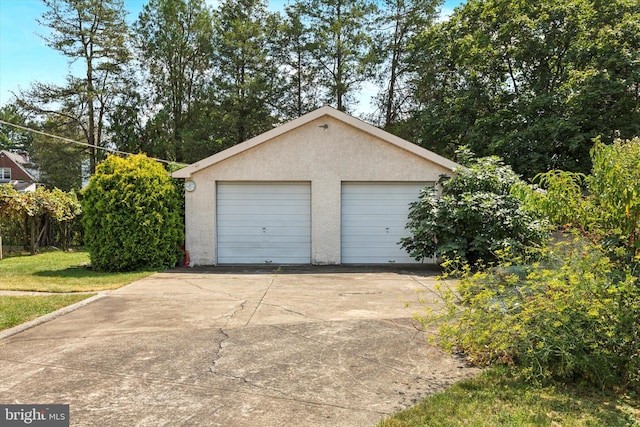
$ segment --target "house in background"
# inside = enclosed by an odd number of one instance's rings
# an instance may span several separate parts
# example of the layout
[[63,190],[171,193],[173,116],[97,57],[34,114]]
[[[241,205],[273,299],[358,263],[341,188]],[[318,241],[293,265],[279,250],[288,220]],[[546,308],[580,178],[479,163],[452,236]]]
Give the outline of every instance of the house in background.
[[0,184],[10,184],[18,191],[22,192],[35,191],[37,181],[35,172],[29,169],[29,157],[27,153],[15,153],[4,150],[0,150]]
[[249,264],[402,264],[415,262],[397,243],[407,235],[406,225],[410,203],[417,200],[422,189],[435,184],[442,174],[451,175],[458,165],[454,162],[330,107],[321,108],[173,173],[173,177],[185,179],[185,218],[186,248],[194,265]]

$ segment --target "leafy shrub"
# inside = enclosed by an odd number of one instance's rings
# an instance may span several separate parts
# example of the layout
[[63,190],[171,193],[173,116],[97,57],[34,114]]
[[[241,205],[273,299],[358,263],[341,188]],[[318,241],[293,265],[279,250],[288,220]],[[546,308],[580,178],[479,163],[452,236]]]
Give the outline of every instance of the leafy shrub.
[[538,212],[564,231],[559,243],[537,249],[529,248],[531,254],[519,247],[494,252],[498,255],[496,262],[472,265],[460,258],[451,258],[444,263],[445,267],[463,279],[456,286],[446,287],[443,282],[439,287],[445,310],[441,312],[428,311],[422,320],[426,324],[439,323],[438,339],[445,348],[464,353],[471,362],[480,365],[502,364],[515,367],[527,378],[539,380],[579,380],[602,386],[625,386],[640,391],[640,224],[640,137],[606,146],[597,142],[592,152],[593,172],[589,176],[563,171],[552,171],[536,176],[544,191],[518,182],[511,191],[522,200],[526,211]]
[[626,254],[617,254],[626,257],[625,261],[629,261],[640,254],[640,136],[628,141],[616,140],[613,144],[607,145],[597,142],[591,152],[591,156],[593,165],[591,174],[588,178],[588,187],[591,194],[592,203],[597,211],[599,220],[598,224],[603,229],[605,237],[609,242],[620,242],[620,246],[626,248]]
[[94,268],[105,271],[128,271],[147,268],[157,268],[174,266],[180,257],[179,249],[183,239],[183,231],[180,194],[168,174],[160,164],[141,154],[124,159],[114,156],[110,156],[96,168],[96,172],[83,193],[84,197],[82,203],[84,212],[83,221],[85,228],[85,243]]
[[471,160],[467,167],[457,168],[455,177],[442,176],[438,183],[442,190],[442,198],[433,187],[423,190],[419,200],[411,205],[407,227],[410,231],[411,236],[401,240],[402,247],[418,261],[435,255],[446,258],[458,257],[473,264],[479,260],[490,261],[495,259],[495,252],[507,248],[522,253],[528,245],[543,243],[547,235],[547,224],[533,213],[523,208],[521,200],[510,192],[515,185],[524,185],[517,175],[497,157],[486,157]]
[[441,282],[438,288],[446,309],[441,312],[430,311],[421,319],[426,325],[436,323],[440,325],[437,338],[447,350],[464,353],[470,362],[479,365],[501,364],[519,368],[519,372],[529,379],[540,380],[583,380],[602,387],[620,385],[638,388],[640,384],[640,290],[637,278],[630,274],[629,270],[622,271],[608,258],[602,248],[580,238],[569,242],[559,243],[541,250],[540,261],[529,265],[520,265],[521,259],[505,252],[496,264],[474,272],[467,263],[451,259],[444,264],[463,276],[458,285],[449,287],[450,282]]
[[72,231],[81,212],[80,204],[74,191],[66,192],[55,188],[51,191],[41,186],[32,192],[18,192],[9,184],[0,185],[0,228],[8,239],[4,243],[28,246],[32,254],[38,253],[40,246],[60,246],[66,251],[74,240]]
[[[593,241],[602,242],[605,247],[609,248],[611,257],[627,263],[632,262],[640,253],[640,136],[628,141],[616,140],[613,144],[607,145],[597,142],[591,151],[592,173],[587,176],[581,174],[563,171],[552,171],[536,176],[536,180],[545,191],[535,191],[527,186],[519,186],[518,192],[528,209],[536,211],[545,216],[560,228],[579,230],[581,234]],[[636,272],[640,275],[640,267],[636,267]]]

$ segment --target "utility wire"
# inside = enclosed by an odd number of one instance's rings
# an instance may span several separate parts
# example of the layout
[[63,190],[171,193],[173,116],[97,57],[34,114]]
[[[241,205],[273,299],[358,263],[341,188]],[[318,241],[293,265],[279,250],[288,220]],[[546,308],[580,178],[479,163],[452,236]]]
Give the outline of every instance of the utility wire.
[[[0,119],[0,124],[11,126],[22,130],[65,141],[71,143],[93,148],[107,151],[111,153],[125,155],[135,155],[132,153],[108,148],[86,143],[55,135],[34,129],[1,120]],[[168,164],[173,164],[186,166],[186,164],[157,158],[149,157],[151,159],[160,162]]]

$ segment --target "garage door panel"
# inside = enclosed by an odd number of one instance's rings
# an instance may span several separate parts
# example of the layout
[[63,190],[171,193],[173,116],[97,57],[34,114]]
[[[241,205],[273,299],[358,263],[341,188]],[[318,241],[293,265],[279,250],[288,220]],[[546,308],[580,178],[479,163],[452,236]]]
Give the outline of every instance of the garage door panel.
[[377,236],[381,239],[392,241],[397,241],[397,235],[404,234],[405,230],[404,227],[389,227],[388,230],[377,227],[358,227],[351,230],[349,234],[355,236]]
[[262,228],[256,227],[252,227],[232,226],[226,228],[225,232],[219,235],[218,241],[232,241],[243,236],[249,236],[255,239],[261,235],[266,238],[273,240],[274,239],[283,239],[287,238],[290,240],[301,241],[306,242],[306,240],[302,240],[297,230],[293,227],[272,227],[267,231],[263,231]]
[[408,233],[405,227],[408,219],[409,205],[419,197],[421,190],[430,183],[343,183],[342,187],[341,226],[341,253],[342,263],[350,264],[415,263],[416,261],[407,254],[398,243],[402,237],[406,237]]
[[236,216],[227,218],[219,217],[226,226],[224,230],[219,230],[223,233],[220,235],[231,234],[241,229],[248,231],[259,233],[289,232],[297,233],[299,232],[295,229],[299,227],[304,227],[309,224],[309,221],[303,219],[286,221],[285,223],[278,223],[274,224],[274,221],[269,218],[266,218],[262,216]]
[[[269,213],[274,214],[280,213],[282,209],[290,209],[298,206],[307,199],[305,198],[300,198],[285,200],[265,200],[256,198],[252,200],[240,200],[226,199],[234,204],[231,206],[222,206],[221,214],[237,213],[237,208],[253,208],[258,202],[263,210],[262,213],[269,214]],[[277,198],[277,195],[273,196]]]
[[310,228],[310,183],[218,183],[217,242],[219,264],[273,263],[288,264],[310,264],[311,233]]

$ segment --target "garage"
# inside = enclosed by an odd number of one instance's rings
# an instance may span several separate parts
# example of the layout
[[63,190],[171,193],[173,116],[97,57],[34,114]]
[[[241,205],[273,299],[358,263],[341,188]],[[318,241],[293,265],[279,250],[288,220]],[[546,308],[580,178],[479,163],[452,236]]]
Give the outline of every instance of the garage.
[[310,264],[311,235],[310,196],[310,183],[254,182],[235,183],[221,182],[217,186],[217,240],[218,264]]
[[418,198],[420,190],[430,183],[435,183],[443,175],[453,176],[458,165],[452,161],[336,109],[325,106],[267,131],[248,140],[173,172],[173,177],[185,180],[185,249],[189,252],[191,265],[250,264],[297,264],[326,265],[353,264],[402,264],[415,262],[397,243],[404,236],[409,204]]
[[422,189],[430,183],[425,182],[413,183],[386,183],[382,182],[374,183],[353,182],[342,184],[341,201],[341,264],[404,264],[416,262],[398,244],[401,238],[408,236],[405,228],[409,210],[409,204],[417,200]]

